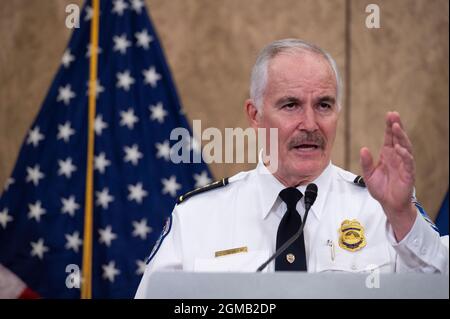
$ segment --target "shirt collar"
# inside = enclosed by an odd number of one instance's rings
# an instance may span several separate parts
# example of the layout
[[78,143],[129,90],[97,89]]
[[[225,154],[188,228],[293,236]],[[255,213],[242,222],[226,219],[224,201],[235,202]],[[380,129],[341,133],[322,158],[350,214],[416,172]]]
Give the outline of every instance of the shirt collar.
[[260,160],[256,168],[256,183],[258,190],[260,207],[261,209],[262,218],[265,219],[278,199],[278,194],[286,187],[273,175],[272,175],[261,159]]
[[[275,176],[271,174],[267,167],[264,164],[260,156],[258,164],[255,171],[256,175],[256,183],[258,190],[259,201],[261,209],[261,216],[264,220],[268,215],[277,201],[279,192],[285,188],[286,188]],[[312,182],[318,186],[318,194],[316,200],[311,208],[311,211],[319,221],[331,183],[333,171],[333,164],[330,162],[323,172]],[[296,187],[304,194],[306,189],[306,185]]]

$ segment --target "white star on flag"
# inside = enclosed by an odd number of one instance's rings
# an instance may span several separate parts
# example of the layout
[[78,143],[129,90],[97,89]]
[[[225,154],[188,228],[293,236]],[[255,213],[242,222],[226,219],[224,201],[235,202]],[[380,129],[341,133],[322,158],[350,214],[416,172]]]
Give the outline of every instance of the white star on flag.
[[163,123],[164,121],[164,117],[168,115],[168,113],[163,107],[163,106],[162,102],[159,102],[155,105],[151,105],[150,104],[149,109],[151,113],[150,118],[152,120],[156,120],[160,123]]
[[104,188],[101,192],[97,191],[95,192],[97,197],[96,201],[96,205],[99,206],[100,206],[104,209],[107,209],[109,205],[114,199],[114,197],[109,194],[109,190],[108,188]]
[[126,154],[124,158],[125,163],[126,162],[130,162],[134,165],[137,165],[140,158],[141,159],[143,157],[142,153],[140,153],[137,145],[135,144],[131,147],[125,146],[124,149],[124,151]]
[[194,178],[196,182],[194,187],[197,188],[204,186],[210,183],[211,183],[211,179],[209,178],[207,172],[203,170],[201,174],[194,174],[193,177]]
[[181,189],[181,185],[176,182],[176,176],[172,175],[169,179],[164,178],[163,177],[161,181],[163,185],[163,188],[162,193],[164,194],[168,194],[168,193],[173,197],[175,197],[178,190]]
[[126,91],[129,91],[131,85],[135,82],[134,78],[131,77],[130,72],[129,70],[125,70],[124,72],[118,72],[116,75],[116,76],[118,80],[116,86],[118,88],[122,88]]
[[[86,56],[86,58],[90,58],[92,54],[93,48],[94,47],[90,44],[88,44],[86,50],[85,58]],[[97,54],[101,54],[102,52],[102,48],[98,46],[97,47]]]
[[120,114],[121,119],[120,124],[122,126],[126,126],[130,129],[133,129],[136,122],[138,122],[138,118],[135,116],[134,111],[132,108],[129,108],[128,111],[121,111]]
[[106,167],[110,165],[111,163],[106,157],[104,151],[97,156],[94,157],[94,169],[99,171],[102,175],[105,171]]
[[137,269],[136,270],[136,274],[138,275],[142,275],[145,271],[146,267],[146,263],[145,260],[136,260]]
[[1,211],[0,212],[0,225],[4,228],[2,229],[6,229],[7,223],[13,221],[13,217],[8,214],[8,210],[9,209],[5,208]]
[[103,273],[103,278],[109,280],[112,284],[114,281],[116,276],[120,274],[120,270],[115,267],[115,263],[113,260],[106,265],[102,265]]
[[65,234],[66,242],[67,240],[65,247],[67,250],[72,249],[76,252],[78,252],[80,244],[81,245],[82,245],[82,241],[79,236],[79,232],[77,231],[75,231],[72,235],[68,234]]
[[147,238],[147,234],[151,232],[152,230],[152,228],[147,225],[147,221],[144,217],[140,222],[134,221],[132,222],[134,229],[132,234],[134,237],[138,237],[138,236],[143,240],[145,240]]
[[37,125],[34,129],[30,130],[28,136],[27,140],[27,144],[33,144],[34,147],[37,147],[40,141],[43,140],[44,140],[45,136],[39,132],[41,131]]
[[128,4],[122,0],[115,0],[113,3],[114,8],[113,6],[112,12],[117,14],[120,16],[122,16],[124,12],[124,10],[128,8]]
[[149,47],[149,44],[153,41],[153,37],[149,35],[147,29],[143,29],[141,32],[137,32],[136,31],[135,36],[137,40],[137,46],[140,47],[144,48],[146,51]]
[[116,234],[112,232],[112,227],[109,225],[103,229],[99,229],[98,231],[100,236],[99,241],[99,242],[104,244],[108,247],[112,246],[111,245],[112,240],[116,239],[117,237],[117,235]]
[[70,49],[67,49],[64,53],[62,57],[61,61],[65,68],[68,68],[70,65],[75,59],[75,58],[71,53]]
[[142,9],[144,6],[144,4],[142,0],[131,0],[131,5],[133,10],[137,12],[136,13],[140,14],[142,10]]
[[[86,6],[85,10],[86,12],[86,14],[84,20],[86,22],[91,20],[93,16],[93,10],[91,6]],[[99,16],[101,16],[101,11],[99,11]]]
[[101,114],[98,114],[95,119],[94,124],[94,128],[96,135],[100,136],[101,135],[103,130],[108,127],[108,125],[107,123],[103,121],[102,116]]
[[49,251],[49,248],[44,245],[44,241],[41,237],[37,242],[30,242],[30,243],[32,247],[31,256],[36,256],[40,259],[43,259],[43,256],[45,252]]
[[61,125],[58,125],[58,131],[57,138],[58,140],[63,139],[65,143],[69,142],[70,136],[74,134],[75,134],[75,132],[71,127],[71,123],[68,121],[66,121],[65,124]]
[[57,102],[64,101],[62,102],[66,105],[69,105],[71,99],[75,97],[77,95],[71,90],[71,86],[72,85],[68,84],[67,85],[63,87],[59,87],[58,91]]
[[75,211],[79,209],[81,207],[80,206],[75,200],[75,196],[73,195],[69,196],[71,197],[65,198],[61,198],[62,205],[63,205],[61,213],[64,214],[66,213],[73,217],[75,215]]
[[128,200],[130,201],[134,200],[138,203],[140,204],[145,196],[147,196],[148,192],[142,187],[142,183],[138,183],[135,185],[128,185],[129,194],[128,196]]
[[155,88],[157,85],[157,81],[161,79],[161,75],[156,72],[155,67],[151,66],[148,70],[143,70],[144,80],[145,83],[151,85],[152,88]]
[[[100,93],[104,92],[104,87],[102,86],[101,85],[100,81],[97,79],[95,82],[95,93],[96,99],[97,99]],[[90,83],[90,81],[88,81],[87,84],[88,88],[86,92],[86,95],[89,95]]]
[[93,10],[91,6],[86,6],[85,10],[86,14],[84,20],[85,21],[90,21],[92,19],[93,15]]
[[14,179],[10,177],[11,178],[8,178],[6,182],[4,188],[5,193],[13,183],[14,185],[15,180]]
[[123,34],[120,36],[113,36],[114,46],[113,51],[118,51],[122,54],[125,54],[127,49],[127,48],[131,46],[131,42],[127,40],[126,35],[127,34]]
[[162,143],[156,143],[155,146],[157,148],[157,152],[156,157],[159,158],[163,158],[167,161],[171,160],[170,159],[171,148],[168,140],[166,140]]
[[40,201],[36,201],[36,203],[34,204],[28,204],[29,210],[28,215],[28,219],[32,219],[33,218],[38,222],[40,222],[40,219],[42,215],[46,214],[46,210],[42,208],[41,203]]
[[74,164],[73,166],[72,160],[69,156],[65,161],[61,160],[58,160],[59,169],[58,171],[58,175],[63,175],[67,178],[71,178],[72,173],[77,170],[76,166]]
[[40,167],[39,165],[35,165],[33,168],[29,167],[26,168],[27,172],[26,182],[30,182],[31,181],[36,186],[38,186],[39,182],[39,180],[45,177],[45,175],[40,171]]

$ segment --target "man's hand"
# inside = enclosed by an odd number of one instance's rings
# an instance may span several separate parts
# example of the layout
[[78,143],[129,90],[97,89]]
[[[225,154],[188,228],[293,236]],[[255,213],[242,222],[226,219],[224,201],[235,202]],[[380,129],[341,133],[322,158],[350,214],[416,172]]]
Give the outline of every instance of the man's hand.
[[396,112],[388,112],[386,116],[386,127],[384,141],[380,154],[379,162],[374,165],[374,163],[372,155],[367,147],[363,147],[360,152],[360,158],[364,179],[367,187],[370,193],[382,206],[389,222],[392,225],[397,241],[401,241],[408,233],[413,226],[417,213],[414,205],[411,200],[414,188],[415,174],[415,165],[412,153],[412,145],[407,135],[402,126],[399,114]]

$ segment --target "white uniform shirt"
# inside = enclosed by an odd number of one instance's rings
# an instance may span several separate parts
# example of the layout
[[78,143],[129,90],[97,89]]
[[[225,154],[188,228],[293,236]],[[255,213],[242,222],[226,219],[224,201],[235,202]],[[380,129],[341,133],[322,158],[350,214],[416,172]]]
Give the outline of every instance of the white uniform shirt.
[[[284,187],[260,161],[255,170],[240,173],[230,178],[228,185],[195,195],[176,206],[161,242],[156,244],[135,297],[144,297],[151,284],[148,280],[151,273],[155,271],[172,270],[195,271],[224,271],[253,272],[275,252],[278,226],[286,210],[286,204],[277,196]],[[449,266],[448,236],[441,237],[419,213],[411,230],[401,242],[397,243],[381,205],[370,195],[367,189],[354,183],[355,175],[329,163],[324,171],[314,182],[318,187],[318,196],[308,215],[304,231],[305,246],[308,272],[340,271],[347,272],[360,272],[378,269],[382,272],[405,272],[448,273]],[[342,221],[355,219],[363,226],[366,246],[356,251],[349,251],[338,246]],[[216,252],[246,247],[247,252],[242,252],[215,257]],[[297,211],[304,217],[304,199],[297,204]],[[274,260],[267,267],[265,271],[274,271]],[[297,188],[304,194],[306,186],[301,186]]]

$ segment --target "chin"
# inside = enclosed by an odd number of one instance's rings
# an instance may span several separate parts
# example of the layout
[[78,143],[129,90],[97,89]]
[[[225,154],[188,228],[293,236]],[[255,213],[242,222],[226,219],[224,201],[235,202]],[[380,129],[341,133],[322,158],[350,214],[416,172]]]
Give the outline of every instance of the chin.
[[297,165],[292,168],[292,173],[298,176],[316,176],[313,178],[315,178],[321,174],[321,166],[315,164],[310,165],[306,164],[304,165],[300,165],[302,166]]
[[314,179],[318,177],[326,167],[327,163],[325,163],[323,157],[317,158],[305,158],[299,159],[290,165],[290,170],[289,170],[292,174],[301,177],[311,176]]

